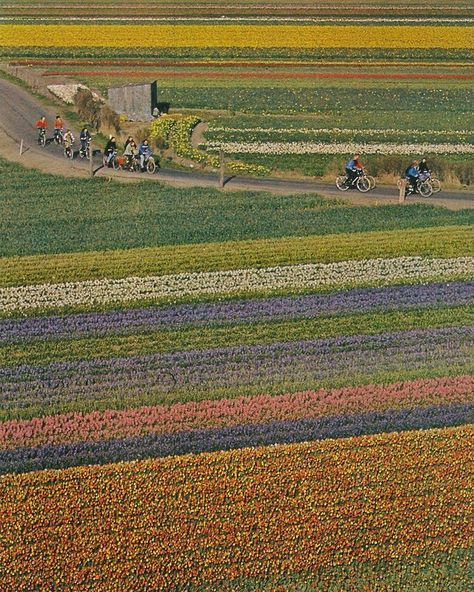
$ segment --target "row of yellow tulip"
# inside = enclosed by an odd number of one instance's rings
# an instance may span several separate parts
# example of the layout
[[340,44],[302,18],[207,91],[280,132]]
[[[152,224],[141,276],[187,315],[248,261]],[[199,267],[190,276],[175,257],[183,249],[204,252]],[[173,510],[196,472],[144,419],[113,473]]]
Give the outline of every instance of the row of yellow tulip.
[[474,26],[372,26],[368,30],[367,26],[273,25],[122,25],[62,25],[59,30],[57,25],[23,25],[7,24],[0,26],[0,46],[111,47],[241,47],[267,48],[276,47],[301,48],[474,48]]

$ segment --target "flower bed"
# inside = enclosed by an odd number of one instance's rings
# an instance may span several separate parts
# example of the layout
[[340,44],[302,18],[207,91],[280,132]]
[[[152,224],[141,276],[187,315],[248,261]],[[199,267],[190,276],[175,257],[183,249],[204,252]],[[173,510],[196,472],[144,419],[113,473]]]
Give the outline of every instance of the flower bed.
[[[465,427],[390,434],[225,452],[141,462],[7,476],[0,479],[3,537],[10,542],[3,552],[8,569],[1,574],[5,592],[43,586],[46,581],[61,581],[68,587],[83,587],[92,581],[96,592],[110,591],[112,581],[117,589],[139,590],[144,588],[170,590],[178,585],[215,585],[240,577],[261,577],[278,571],[319,573],[320,567],[367,561],[389,561],[393,555],[399,558],[464,548],[473,544],[469,518],[472,511],[471,492],[465,481],[473,428]],[[26,552],[30,547],[23,532],[35,539],[35,555]],[[28,496],[28,512],[23,511],[25,491]],[[63,551],[59,557],[56,552],[59,545]]]

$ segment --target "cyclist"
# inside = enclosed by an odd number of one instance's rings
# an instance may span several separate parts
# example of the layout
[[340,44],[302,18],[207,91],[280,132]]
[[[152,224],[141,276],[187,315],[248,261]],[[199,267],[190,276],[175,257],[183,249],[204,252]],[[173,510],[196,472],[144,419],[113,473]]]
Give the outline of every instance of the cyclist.
[[129,136],[126,141],[124,145],[124,149],[125,151],[127,147],[131,142],[135,142],[134,141],[132,136]]
[[408,186],[406,194],[408,195],[412,193],[416,193],[416,188],[417,182],[419,178],[419,172],[418,163],[415,159],[407,168],[405,172],[405,175],[408,181]]
[[420,177],[422,180],[429,179],[431,176],[431,171],[428,165],[427,160],[424,156],[420,161],[419,166],[418,164],[418,169]]
[[138,156],[139,152],[137,147],[136,144],[132,138],[131,140],[126,146],[123,155],[125,157],[128,167],[130,168],[133,162]]
[[141,171],[144,171],[146,162],[148,161],[152,154],[152,151],[147,139],[144,139],[140,145],[139,150],[140,161],[140,165]]
[[117,154],[117,149],[116,138],[113,136],[111,136],[106,145],[104,151],[104,155],[106,162],[107,166],[110,167],[111,165],[112,158]]
[[64,148],[65,152],[70,153],[72,150],[73,145],[75,141],[75,139],[70,129],[67,129],[65,133],[63,138]]
[[359,175],[361,170],[363,169],[362,164],[360,160],[360,154],[356,153],[349,159],[346,165],[347,184],[351,187],[355,178]]
[[38,131],[38,144],[41,144],[41,138],[46,135],[47,125],[46,117],[42,116],[36,123],[36,127]]
[[80,147],[80,153],[82,157],[86,156],[88,145],[89,145],[91,140],[91,136],[86,126],[81,130],[79,138],[81,146]]
[[59,143],[61,143],[64,123],[60,115],[56,115],[55,121],[54,124],[54,139]]

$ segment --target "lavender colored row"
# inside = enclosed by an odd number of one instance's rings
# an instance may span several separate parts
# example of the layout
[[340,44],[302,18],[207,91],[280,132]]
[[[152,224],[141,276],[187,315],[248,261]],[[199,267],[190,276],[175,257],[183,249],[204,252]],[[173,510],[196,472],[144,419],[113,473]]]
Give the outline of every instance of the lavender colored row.
[[442,305],[458,305],[474,303],[474,281],[456,281],[429,284],[343,290],[335,293],[244,300],[201,304],[186,304],[169,307],[151,307],[143,309],[115,311],[22,319],[10,319],[0,320],[0,343],[6,344],[34,338],[56,338],[105,335],[114,333],[124,334],[184,324],[200,324],[306,318],[314,318],[322,315],[343,313]]
[[165,400],[173,392],[181,393],[179,398],[194,398],[193,393],[211,392],[220,389],[235,389],[241,387],[257,387],[262,392],[274,385],[298,385],[299,389],[317,385],[323,380],[341,376],[371,375],[380,372],[420,369],[455,368],[457,372],[468,371],[474,356],[474,327],[460,327],[423,330],[277,343],[269,345],[245,346],[99,360],[58,362],[42,366],[25,365],[0,369],[0,406],[4,412],[16,414],[22,410],[41,406],[43,414],[48,412],[48,406],[65,405],[77,401],[103,402],[120,399],[125,403],[145,397],[151,400]]
[[345,437],[386,432],[447,427],[474,422],[474,404],[455,404],[419,408],[317,418],[311,418],[289,421],[275,421],[265,424],[249,424],[216,429],[200,429],[168,434],[150,434],[138,437],[56,445],[47,445],[31,448],[24,447],[0,452],[0,474],[26,472],[50,468],[63,468],[71,466],[108,463],[158,457],[278,444],[286,444],[314,440]]

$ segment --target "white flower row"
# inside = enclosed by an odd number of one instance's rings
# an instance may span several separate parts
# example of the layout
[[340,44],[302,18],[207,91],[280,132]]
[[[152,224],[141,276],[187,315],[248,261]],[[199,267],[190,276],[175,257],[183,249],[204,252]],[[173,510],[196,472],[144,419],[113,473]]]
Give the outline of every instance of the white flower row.
[[387,134],[422,135],[437,135],[441,136],[474,134],[474,130],[421,130],[409,129],[405,130],[392,128],[380,129],[363,128],[359,129],[335,128],[265,128],[261,127],[247,128],[221,127],[213,127],[211,124],[208,131],[230,133],[234,132],[243,133],[261,133],[284,134],[300,133],[307,134],[345,134],[350,135],[359,134],[379,136]]
[[[88,87],[82,84],[64,84],[62,85],[51,85],[47,86],[48,90],[54,95],[61,100],[67,104],[74,104],[74,99],[79,90],[90,90]],[[97,101],[102,101],[102,100],[97,93],[92,92],[93,98]]]
[[210,17],[139,17],[117,16],[94,16],[84,17],[67,15],[59,17],[42,17],[30,16],[0,17],[0,22],[12,22],[33,21],[43,22],[61,20],[61,22],[108,22],[194,22],[252,22],[313,23],[342,23],[346,24],[357,23],[388,23],[392,24],[403,23],[432,23],[436,24],[473,23],[474,19],[467,17],[420,17],[416,18],[404,17],[395,17],[391,18],[383,17],[296,17],[262,16],[234,17],[230,16]]
[[185,273],[170,275],[94,280],[70,283],[45,284],[4,288],[0,289],[0,312],[7,312],[54,308],[79,305],[93,305],[189,296],[222,295],[235,295],[247,292],[268,291],[283,289],[317,289],[323,287],[342,287],[353,284],[384,283],[405,280],[427,281],[435,279],[474,275],[474,257],[464,257],[445,259],[432,259],[420,257],[400,257],[387,259],[350,260],[326,264],[305,264],[267,268],[240,269],[227,271]]
[[230,154],[270,154],[274,155],[297,154],[346,154],[352,152],[359,152],[365,154],[434,154],[474,154],[474,145],[465,143],[456,144],[450,143],[433,144],[429,143],[365,143],[347,142],[341,143],[311,142],[226,142],[210,141],[203,145],[209,148],[221,149]]

